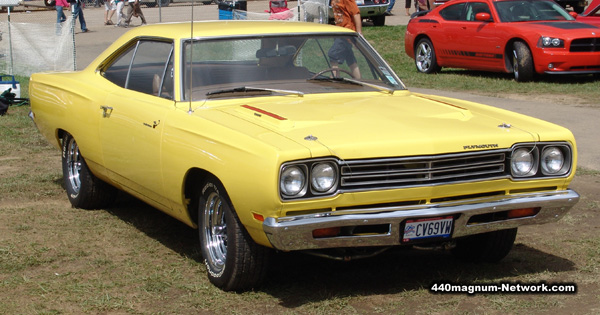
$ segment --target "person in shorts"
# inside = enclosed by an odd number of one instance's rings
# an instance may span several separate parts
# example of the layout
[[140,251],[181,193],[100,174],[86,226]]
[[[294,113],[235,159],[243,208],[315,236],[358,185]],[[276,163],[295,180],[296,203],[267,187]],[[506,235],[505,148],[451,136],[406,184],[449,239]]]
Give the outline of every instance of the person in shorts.
[[[331,5],[333,10],[334,20],[336,25],[348,28],[362,34],[362,19],[357,5],[355,0],[332,0]],[[348,66],[355,79],[360,78],[360,72],[352,49],[354,45],[346,39],[336,38],[328,53],[331,62],[332,68],[337,68],[345,62]],[[337,71],[333,74],[338,75]]]
[[112,23],[112,18],[115,12],[116,12],[117,6],[114,0],[105,0],[104,3],[105,10],[104,19],[105,20],[104,25],[114,25],[113,21]]

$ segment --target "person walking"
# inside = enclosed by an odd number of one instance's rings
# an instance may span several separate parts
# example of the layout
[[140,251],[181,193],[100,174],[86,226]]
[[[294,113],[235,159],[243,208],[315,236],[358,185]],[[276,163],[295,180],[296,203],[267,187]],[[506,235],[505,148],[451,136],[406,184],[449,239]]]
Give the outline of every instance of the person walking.
[[105,10],[104,19],[104,24],[107,25],[115,25],[112,21],[112,17],[116,11],[117,7],[114,0],[105,0],[104,3]]
[[69,3],[65,0],[56,0],[55,5],[56,10],[57,14],[57,23],[61,23],[66,21],[66,16],[64,13],[64,8],[66,7],[68,8],[69,7]]
[[68,8],[69,7],[69,3],[65,0],[56,0],[55,7],[57,14],[56,30],[55,31],[56,35],[59,36],[62,34],[62,23],[66,21],[66,16],[64,12],[64,8],[66,7]]
[[73,0],[68,2],[72,3],[71,4],[73,15],[73,22],[74,24],[78,17],[79,19],[80,24],[82,32],[82,33],[86,33],[90,30],[87,28],[85,19],[83,11],[83,7],[84,5],[81,0]]
[[139,17],[141,19],[142,23],[141,25],[143,25],[147,24],[144,16],[139,3],[139,0],[128,0],[129,4],[128,12],[127,14],[127,18],[125,22],[125,26],[128,27],[130,23],[133,16]]
[[387,9],[384,14],[387,16],[390,16],[394,14],[391,12],[393,7],[394,7],[395,4],[395,0],[390,0],[389,3],[389,5]]
[[[362,19],[357,5],[355,0],[332,0],[331,5],[333,12],[335,25],[344,27],[355,31],[362,35]],[[332,46],[328,52],[328,56],[330,59],[332,68],[337,68],[346,61],[354,79],[360,79],[360,71],[353,50],[353,44],[345,39],[336,38]],[[334,71],[335,75],[337,76],[339,71]]]
[[114,26],[121,27],[126,27],[124,20],[126,17],[124,13],[123,12],[124,0],[115,0],[116,8],[117,20],[117,24]]

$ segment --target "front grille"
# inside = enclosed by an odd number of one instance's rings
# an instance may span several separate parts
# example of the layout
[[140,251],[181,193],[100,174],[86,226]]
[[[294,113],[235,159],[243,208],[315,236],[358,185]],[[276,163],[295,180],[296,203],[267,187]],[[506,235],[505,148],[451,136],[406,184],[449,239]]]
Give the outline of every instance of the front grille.
[[395,158],[366,160],[344,161],[341,166],[341,189],[346,190],[362,190],[431,185],[464,181],[468,181],[506,177],[506,151],[476,152],[423,157]]
[[600,52],[600,38],[583,38],[581,39],[576,39],[571,42],[570,48],[570,52]]

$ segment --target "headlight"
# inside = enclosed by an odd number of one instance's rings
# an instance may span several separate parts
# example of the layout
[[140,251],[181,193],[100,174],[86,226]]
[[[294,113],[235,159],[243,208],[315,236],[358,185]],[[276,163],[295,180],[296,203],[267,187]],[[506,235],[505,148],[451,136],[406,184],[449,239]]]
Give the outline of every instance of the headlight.
[[333,158],[317,158],[311,159],[291,161],[283,164],[280,169],[279,182],[279,196],[283,200],[321,198],[334,195],[338,193],[338,188],[340,180],[339,162]]
[[567,172],[569,168],[569,165],[566,165],[568,161],[567,158],[561,149],[562,148],[552,146],[544,148],[541,157],[541,163],[542,171],[544,175],[561,175]]
[[536,172],[535,168],[536,166],[536,160],[533,148],[519,148],[513,151],[511,161],[511,168],[513,176],[521,177],[534,175]]
[[311,173],[311,184],[312,188],[318,193],[324,193],[328,191],[334,187],[336,183],[337,179],[337,168],[331,163],[318,163],[313,166]]
[[290,197],[299,195],[306,191],[306,176],[304,172],[301,167],[297,166],[290,166],[283,169],[280,178],[280,188],[283,195]]
[[564,40],[557,38],[545,36],[540,38],[540,42],[539,43],[541,47],[546,48],[560,48],[564,47]]

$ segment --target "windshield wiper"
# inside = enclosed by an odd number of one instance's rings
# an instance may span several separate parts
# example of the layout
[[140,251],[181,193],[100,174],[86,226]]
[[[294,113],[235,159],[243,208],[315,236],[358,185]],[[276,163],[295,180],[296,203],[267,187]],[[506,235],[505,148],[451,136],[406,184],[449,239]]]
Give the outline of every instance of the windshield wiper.
[[317,81],[338,82],[344,82],[357,85],[370,87],[389,94],[393,94],[394,93],[394,89],[387,87],[379,85],[369,83],[354,79],[342,77],[337,77],[333,78],[316,78],[306,80],[308,81]]
[[285,90],[277,89],[263,88],[240,86],[242,87],[237,87],[228,89],[218,90],[205,93],[208,97],[220,95],[224,94],[247,93],[256,93],[260,95],[276,93],[288,95],[295,95],[303,98],[304,93],[299,91]]

